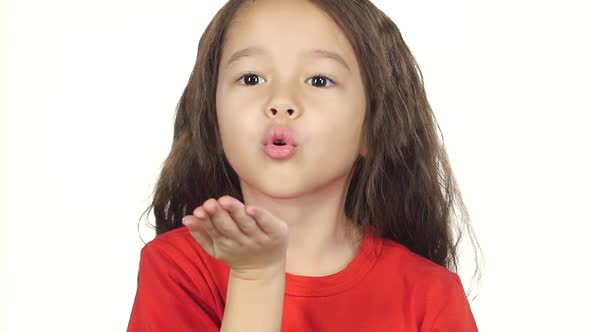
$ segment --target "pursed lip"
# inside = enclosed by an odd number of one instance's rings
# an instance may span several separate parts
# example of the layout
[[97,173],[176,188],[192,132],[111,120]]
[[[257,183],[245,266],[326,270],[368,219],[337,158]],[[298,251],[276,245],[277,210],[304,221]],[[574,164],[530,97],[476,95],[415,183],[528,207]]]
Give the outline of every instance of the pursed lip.
[[288,145],[296,147],[297,143],[294,138],[292,133],[287,126],[272,126],[263,138],[263,145],[273,144],[273,142],[277,140],[281,140]]

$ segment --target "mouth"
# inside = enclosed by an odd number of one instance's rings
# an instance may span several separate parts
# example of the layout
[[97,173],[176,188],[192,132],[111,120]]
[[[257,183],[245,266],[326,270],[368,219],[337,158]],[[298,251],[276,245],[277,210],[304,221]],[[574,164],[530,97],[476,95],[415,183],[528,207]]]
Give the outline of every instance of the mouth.
[[282,160],[289,159],[295,154],[296,150],[295,146],[284,143],[281,146],[281,142],[276,144],[274,143],[265,145],[263,149],[267,156],[273,159],[278,160]]
[[263,139],[263,145],[267,145],[284,146],[289,145],[295,147],[297,146],[297,144],[292,133],[287,127],[283,126],[273,126],[266,134]]
[[283,146],[288,144],[282,140],[274,140],[272,144],[276,146]]
[[292,133],[287,127],[283,126],[274,126],[268,131],[263,140],[264,149],[263,149],[266,154],[273,159],[278,160],[282,160],[291,158],[295,154],[297,145]]

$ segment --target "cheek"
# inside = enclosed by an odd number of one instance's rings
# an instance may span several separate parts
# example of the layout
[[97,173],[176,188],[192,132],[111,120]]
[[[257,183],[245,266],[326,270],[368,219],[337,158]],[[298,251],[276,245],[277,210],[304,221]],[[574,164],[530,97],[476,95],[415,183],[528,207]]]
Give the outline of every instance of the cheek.
[[235,99],[223,93],[218,94],[216,114],[222,141],[224,145],[236,140],[240,135],[244,135],[246,121],[246,115],[247,113],[245,109],[241,109]]
[[317,115],[316,121],[310,122],[313,127],[314,136],[328,146],[333,147],[351,148],[360,138],[363,116],[364,115],[353,109],[349,105],[343,106]]
[[226,157],[235,170],[241,169],[259,146],[259,139],[256,123],[251,116],[246,116],[247,112],[232,111],[224,109],[218,109],[217,116],[223,150]]

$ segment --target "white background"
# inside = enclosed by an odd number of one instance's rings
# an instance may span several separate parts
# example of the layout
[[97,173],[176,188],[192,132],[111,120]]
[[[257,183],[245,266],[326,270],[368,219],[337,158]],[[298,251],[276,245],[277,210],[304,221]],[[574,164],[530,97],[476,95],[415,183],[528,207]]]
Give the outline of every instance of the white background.
[[[125,331],[135,295],[140,248],[155,235],[140,216],[147,207],[162,163],[171,148],[175,107],[193,68],[199,37],[223,1],[67,1],[1,0],[0,9],[0,331]],[[443,132],[445,143],[484,254],[484,274],[471,306],[481,331],[590,331],[587,320],[590,276],[588,253],[589,158],[590,32],[588,1],[391,1],[383,0],[374,2],[395,21],[421,66],[429,98]],[[469,264],[461,274],[465,287],[470,286]]]

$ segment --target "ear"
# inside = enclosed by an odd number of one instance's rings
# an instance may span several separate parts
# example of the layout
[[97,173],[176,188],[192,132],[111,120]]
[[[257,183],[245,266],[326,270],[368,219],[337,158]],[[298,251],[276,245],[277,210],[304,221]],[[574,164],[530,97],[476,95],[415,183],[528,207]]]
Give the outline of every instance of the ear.
[[366,158],[368,154],[368,150],[367,145],[364,139],[364,137],[361,145],[360,155],[364,158]]

